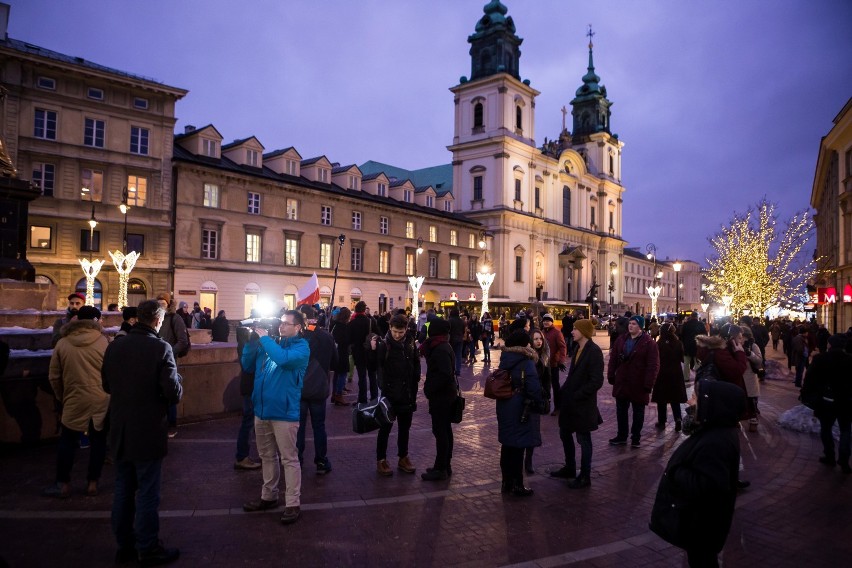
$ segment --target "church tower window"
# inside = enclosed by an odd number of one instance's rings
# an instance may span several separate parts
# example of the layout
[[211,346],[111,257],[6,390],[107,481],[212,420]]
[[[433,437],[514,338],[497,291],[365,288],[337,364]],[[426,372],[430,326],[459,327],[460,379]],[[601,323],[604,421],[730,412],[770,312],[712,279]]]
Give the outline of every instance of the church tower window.
[[522,109],[520,105],[516,105],[516,129],[518,130],[522,130],[523,128],[522,113]]
[[570,227],[571,194],[570,189],[567,185],[563,187],[563,224]]
[[478,102],[474,107],[474,119],[473,128],[484,128],[483,109],[483,104]]

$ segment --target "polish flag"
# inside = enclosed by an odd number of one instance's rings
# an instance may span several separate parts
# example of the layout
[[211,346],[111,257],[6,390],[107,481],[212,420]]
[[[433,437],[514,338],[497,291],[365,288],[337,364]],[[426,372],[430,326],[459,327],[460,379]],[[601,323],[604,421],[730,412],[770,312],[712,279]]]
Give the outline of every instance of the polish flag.
[[320,300],[320,295],[317,275],[314,272],[313,275],[305,285],[297,291],[297,298],[299,298],[296,305],[304,305],[302,304],[312,305],[316,303]]

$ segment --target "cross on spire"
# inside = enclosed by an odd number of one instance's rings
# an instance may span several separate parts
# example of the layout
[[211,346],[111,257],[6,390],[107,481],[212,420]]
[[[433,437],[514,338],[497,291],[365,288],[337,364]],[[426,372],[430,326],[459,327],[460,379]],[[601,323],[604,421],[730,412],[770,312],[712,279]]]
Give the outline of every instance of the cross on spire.
[[592,49],[593,45],[593,36],[597,34],[594,33],[592,29],[592,24],[588,24],[588,31],[586,35],[589,37],[589,48]]
[[561,110],[563,116],[562,119],[562,130],[565,131],[566,129],[566,117],[568,113],[568,111],[564,104]]

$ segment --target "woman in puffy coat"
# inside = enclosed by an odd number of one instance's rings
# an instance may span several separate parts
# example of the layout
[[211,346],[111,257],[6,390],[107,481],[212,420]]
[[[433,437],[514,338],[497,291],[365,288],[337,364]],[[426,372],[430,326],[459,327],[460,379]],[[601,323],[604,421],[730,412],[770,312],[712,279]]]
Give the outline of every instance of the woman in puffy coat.
[[658,416],[656,427],[661,430],[665,430],[667,419],[667,405],[671,406],[676,432],[681,432],[682,425],[681,403],[687,403],[686,388],[683,377],[684,348],[681,342],[675,334],[675,329],[673,324],[667,322],[661,326],[658,347],[660,362],[660,368],[653,389],[651,401],[657,404]]
[[498,440],[501,445],[500,461],[502,476],[501,493],[510,492],[517,496],[532,496],[533,490],[523,485],[523,467],[524,449],[541,446],[540,423],[540,413],[542,402],[542,391],[535,365],[539,357],[531,346],[529,336],[524,330],[515,330],[506,340],[500,362],[499,368],[509,371],[515,393],[510,399],[497,400],[496,409],[498,428]]

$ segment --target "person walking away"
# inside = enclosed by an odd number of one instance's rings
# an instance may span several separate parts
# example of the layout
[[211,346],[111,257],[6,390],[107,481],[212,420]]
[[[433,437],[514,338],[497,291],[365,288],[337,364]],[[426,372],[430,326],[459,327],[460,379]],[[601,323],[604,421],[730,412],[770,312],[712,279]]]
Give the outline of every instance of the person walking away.
[[807,365],[809,356],[808,343],[809,332],[805,326],[800,326],[798,332],[791,340],[791,355],[790,359],[791,363],[795,368],[795,376],[794,383],[796,387],[801,388],[803,376]]
[[777,351],[778,347],[778,343],[781,336],[781,327],[776,319],[772,324],[769,331],[774,351]]
[[768,329],[762,322],[761,318],[753,318],[753,324],[751,327],[756,345],[757,345],[760,351],[762,360],[760,366],[765,367],[765,355],[767,346],[770,338]]
[[683,382],[689,382],[690,378],[690,371],[694,368],[697,350],[696,337],[699,335],[705,335],[706,331],[704,326],[698,319],[697,313],[693,312],[689,317],[682,327],[682,330],[680,339],[682,343],[684,356],[682,370],[683,378]]
[[109,396],[103,389],[100,378],[103,356],[108,344],[99,321],[102,312],[91,306],[83,306],[77,311],[76,318],[63,326],[60,332],[60,339],[51,356],[49,371],[49,380],[56,398],[61,404],[60,428],[61,432],[57,450],[56,473],[56,484],[44,490],[43,494],[47,496],[66,498],[71,494],[70,479],[79,437],[87,431],[91,447],[87,477],[87,495],[94,496],[98,494],[98,486],[106,454],[106,427]]
[[452,407],[457,395],[457,383],[455,375],[456,364],[454,351],[449,342],[450,325],[445,319],[435,317],[428,325],[429,336],[421,348],[421,354],[426,358],[427,368],[423,391],[428,401],[432,425],[432,431],[436,445],[436,456],[432,467],[420,475],[424,481],[438,481],[447,479],[452,473],[451,463],[453,452],[454,439],[451,418]]
[[225,310],[220,310],[211,325],[212,329],[212,341],[217,342],[227,342],[229,338],[230,332],[229,322],[225,314]]
[[543,408],[542,390],[536,372],[537,353],[530,345],[530,335],[522,330],[516,330],[506,339],[502,352],[499,368],[509,372],[514,392],[512,398],[496,400],[496,411],[498,427],[498,440],[501,445],[500,462],[502,477],[501,492],[526,497],[533,495],[533,490],[523,484],[523,458],[525,449],[541,446],[540,421],[540,412]]
[[696,413],[697,429],[673,453],[660,480],[651,514],[650,529],[668,542],[685,550],[690,568],[718,567],[718,554],[723,548],[732,523],[737,493],[738,464],[740,460],[740,446],[738,430],[738,420],[745,407],[745,397],[741,389],[734,385],[719,381],[702,381],[695,387],[698,393]]
[[78,292],[73,292],[67,298],[68,304],[66,310],[66,314],[62,317],[55,320],[53,324],[51,346],[51,348],[55,347],[61,337],[61,331],[62,327],[71,321],[76,317],[78,310],[85,304],[85,295]]
[[482,343],[483,359],[483,363],[487,364],[491,363],[490,353],[494,340],[494,324],[489,312],[484,312],[481,320],[482,332],[480,336]]
[[617,422],[617,436],[609,440],[610,445],[623,445],[627,444],[628,428],[628,410],[632,408],[633,415],[632,426],[630,430],[632,448],[640,447],[641,430],[644,424],[644,411],[650,400],[650,394],[659,371],[659,355],[656,343],[644,330],[644,317],[636,315],[628,320],[628,333],[619,337],[611,351],[607,373],[607,380],[613,387],[612,395],[616,400]]
[[368,401],[367,394],[368,382],[369,378],[369,400],[377,399],[378,395],[378,386],[374,373],[368,376],[367,339],[372,331],[371,324],[371,318],[365,314],[367,307],[365,301],[359,301],[355,307],[355,312],[348,325],[348,339],[358,376],[358,403],[364,404]]
[[[534,330],[529,335],[531,339],[531,347],[536,353],[535,369],[541,386],[542,407],[542,413],[546,413],[550,412],[550,396],[551,368],[549,367],[550,355],[549,346],[542,330]],[[525,447],[524,460],[524,470],[529,475],[536,474],[532,461],[534,450],[533,446]]]
[[566,370],[565,364],[567,359],[567,344],[564,337],[560,331],[555,328],[553,316],[549,313],[545,313],[542,318],[542,328],[543,336],[548,344],[549,358],[545,363],[548,368],[548,373],[547,380],[541,380],[544,396],[548,400],[552,399],[554,403],[553,411],[555,415],[559,406],[559,397],[560,385],[559,381],[560,373]]
[[349,365],[350,349],[348,335],[348,329],[351,313],[349,309],[345,307],[340,309],[334,317],[334,321],[332,322],[331,333],[337,347],[337,362],[333,369],[334,371],[334,378],[332,400],[335,406],[350,406],[344,399],[344,394],[347,377],[349,373]]
[[[389,331],[383,339],[373,338],[371,346],[378,365],[378,379],[382,394],[387,398],[395,415],[398,430],[397,441],[397,468],[401,471],[411,474],[415,473],[416,469],[409,456],[409,440],[413,414],[417,408],[416,398],[420,375],[420,356],[415,345],[413,335],[408,333],[408,318],[404,315],[397,314],[389,321]],[[394,473],[387,460],[387,448],[393,422],[380,427],[377,437],[376,453],[377,465],[377,473],[382,476],[390,476]]]
[[[686,366],[683,346],[675,333],[675,329],[672,323],[667,322],[660,327],[660,334],[657,344],[660,362],[659,371],[653,389],[651,401],[657,404],[658,417],[655,425],[657,429],[664,430],[667,422],[667,406],[671,406],[675,427],[675,432],[680,432],[682,428],[681,404],[687,402],[686,387],[683,377],[682,367]],[[687,321],[684,328],[690,323]]]
[[118,544],[117,562],[127,562],[136,557],[144,567],[175,561],[179,556],[178,548],[166,548],[159,539],[159,508],[162,463],[167,453],[168,435],[167,411],[170,404],[175,404],[181,399],[183,392],[171,346],[157,335],[165,320],[165,310],[155,300],[146,300],[139,304],[137,310],[138,322],[123,339],[112,342],[105,350],[101,372],[103,390],[111,395],[109,405],[110,422],[109,445],[114,459],[116,478],[112,511],[112,530]]
[[483,331],[483,327],[477,315],[473,314],[469,322],[468,326],[471,338],[470,341],[470,355],[469,359],[471,363],[476,363],[477,359],[476,354]]
[[337,365],[337,350],[332,335],[318,325],[315,310],[312,306],[304,304],[299,306],[299,310],[304,316],[307,324],[301,336],[308,342],[310,353],[309,363],[305,375],[300,404],[300,418],[297,436],[298,461],[302,464],[305,447],[305,436],[307,417],[310,415],[314,444],[314,461],[317,475],[323,475],[332,471],[331,463],[327,455],[327,434],[325,425],[327,400],[330,393],[330,370]]
[[[559,431],[565,457],[565,464],[561,469],[551,472],[550,476],[571,480],[567,486],[572,489],[579,489],[591,486],[590,477],[593,451],[591,433],[596,430],[603,421],[597,405],[597,393],[603,386],[604,363],[602,349],[592,341],[596,330],[590,320],[584,319],[575,322],[572,331],[572,339],[575,347],[572,353],[571,363],[565,382],[561,388],[559,422]],[[580,471],[577,476],[574,439],[571,435],[575,435],[581,450]]]
[[304,376],[310,357],[309,344],[299,335],[305,326],[303,315],[299,311],[288,310],[282,315],[279,327],[280,343],[271,338],[267,329],[258,326],[240,361],[243,369],[255,371],[255,381],[252,398],[255,412],[255,431],[258,449],[262,462],[263,484],[260,499],[246,502],[242,509],[248,513],[272,509],[278,506],[281,469],[283,464],[285,483],[285,507],[280,520],[282,524],[292,524],[300,518],[301,472],[296,441],[300,417],[300,401]]
[[[850,465],[850,453],[852,453],[852,356],[846,350],[848,339],[847,335],[836,334],[829,337],[829,347],[826,353],[815,356],[805,378],[802,390],[802,401],[809,401],[820,424],[820,435],[823,446],[824,454],[818,461],[830,467],[839,464],[844,474],[852,473]],[[832,430],[835,422],[838,423],[840,436],[839,441],[839,453],[835,455],[835,444]]]
[[[157,300],[166,313],[164,322],[159,331],[161,337],[171,345],[174,356],[176,360],[182,358],[188,353],[190,346],[189,336],[185,325],[182,318],[176,314],[174,307],[174,303],[169,293],[163,292],[157,296]],[[177,434],[177,410],[176,403],[168,408],[168,419],[169,427],[168,436],[173,439]]]
[[455,355],[455,373],[456,377],[460,377],[460,372],[463,355],[462,351],[463,347],[463,340],[465,332],[465,323],[461,320],[458,308],[452,308],[449,313],[448,322],[450,326],[449,331],[449,341]]
[[760,394],[760,383],[758,375],[758,371],[763,368],[763,359],[761,351],[757,343],[751,328],[747,326],[741,326],[742,333],[744,338],[743,349],[748,361],[748,364],[743,374],[743,380],[746,391],[747,399],[747,410],[749,429],[750,433],[758,431],[759,419],[758,401]]

